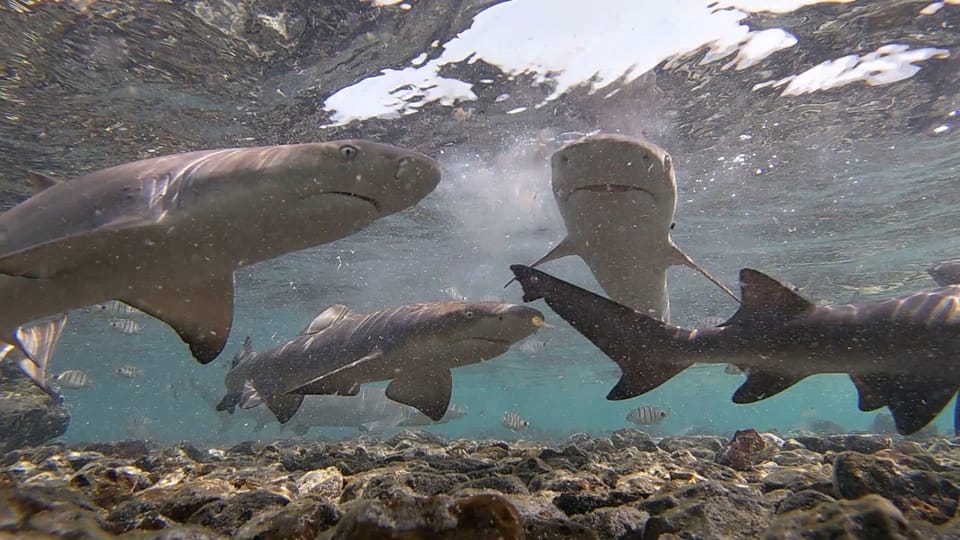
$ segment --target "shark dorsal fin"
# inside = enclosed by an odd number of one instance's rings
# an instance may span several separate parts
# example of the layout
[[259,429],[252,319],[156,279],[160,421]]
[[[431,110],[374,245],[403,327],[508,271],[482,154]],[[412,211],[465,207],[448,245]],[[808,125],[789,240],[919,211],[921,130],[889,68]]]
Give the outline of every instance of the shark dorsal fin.
[[353,312],[347,306],[340,304],[336,304],[331,306],[317,316],[311,322],[299,335],[315,334],[328,328]]
[[57,178],[34,171],[27,171],[27,176],[33,190],[34,195],[35,195],[55,185],[62,183],[63,181]]
[[252,343],[252,339],[248,336],[244,340],[241,351],[236,354],[231,363],[231,369],[235,368],[246,361],[255,354]]
[[746,268],[741,270],[740,275],[742,306],[724,325],[735,324],[739,322],[776,319],[780,319],[795,316],[812,308],[813,304],[786,286],[774,279],[756,270]]

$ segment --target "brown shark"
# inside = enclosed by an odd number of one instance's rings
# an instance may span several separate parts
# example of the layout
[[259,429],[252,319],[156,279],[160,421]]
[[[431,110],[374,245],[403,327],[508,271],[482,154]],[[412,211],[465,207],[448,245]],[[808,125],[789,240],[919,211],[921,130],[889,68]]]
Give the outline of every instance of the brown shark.
[[737,301],[736,296],[676,245],[670,236],[676,208],[677,190],[675,172],[670,155],[654,143],[613,134],[598,134],[579,139],[560,148],[552,155],[552,190],[567,232],[566,237],[549,252],[530,266],[535,267],[552,260],[572,255],[581,256],[605,292],[617,301],[659,319],[669,320],[669,301],[667,292],[666,273],[669,266],[682,265],[695,269]]
[[168,323],[188,345],[195,359],[206,364],[220,353],[228,337],[233,318],[234,270],[290,252],[337,240],[358,231],[378,219],[414,205],[434,189],[442,176],[439,165],[427,156],[387,145],[360,140],[213,150],[166,156],[115,166],[63,182],[32,174],[36,194],[0,217],[0,339],[30,358],[14,334],[24,323],[108,300],[120,300]]
[[620,366],[623,376],[607,397],[612,400],[627,399],[653,390],[694,363],[733,363],[748,376],[732,397],[735,403],[751,403],[779,393],[808,376],[823,373],[848,373],[859,391],[859,408],[865,412],[888,406],[901,435],[913,433],[925,426],[944,408],[960,386],[960,286],[940,287],[870,303],[841,305],[815,305],[777,281],[757,271],[745,268],[740,274],[743,303],[737,313],[719,326],[691,330],[675,327],[527,266],[515,265],[510,268],[523,286],[525,302],[542,298],[558,314]]
[[386,397],[417,409],[435,421],[442,418],[450,401],[452,389],[451,369],[492,359],[505,353],[511,345],[531,335],[546,325],[540,312],[530,307],[496,302],[435,302],[406,305],[365,314],[357,313],[342,305],[334,305],[320,314],[294,339],[264,352],[254,352],[248,337],[225,379],[227,394],[217,406],[217,410],[233,410],[238,404],[243,408],[252,408],[264,401],[281,423],[286,423],[298,410],[305,395],[317,394],[356,395],[362,384],[390,380],[385,392]]

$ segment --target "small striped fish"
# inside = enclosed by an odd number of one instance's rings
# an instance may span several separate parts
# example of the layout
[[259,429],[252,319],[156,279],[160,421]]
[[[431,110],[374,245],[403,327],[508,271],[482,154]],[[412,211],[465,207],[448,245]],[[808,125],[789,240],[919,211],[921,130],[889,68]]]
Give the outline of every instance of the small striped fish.
[[531,423],[522,418],[517,412],[508,411],[503,414],[500,421],[503,426],[515,432],[522,431],[530,427]]
[[92,382],[85,372],[78,370],[68,370],[61,373],[54,378],[61,388],[74,389],[78,389],[87,388],[92,386]]
[[115,373],[119,376],[126,378],[132,379],[142,375],[143,372],[142,369],[132,365],[125,365],[115,370]]
[[97,312],[103,312],[111,315],[120,316],[126,316],[142,314],[143,312],[126,304],[115,300],[112,300],[105,303],[92,305],[92,311]]
[[518,346],[518,349],[528,355],[535,356],[542,352],[546,346],[546,341],[539,339],[528,339]]
[[656,425],[661,423],[668,415],[667,411],[651,405],[644,405],[630,411],[625,418],[631,422],[638,425]]
[[116,319],[110,322],[110,326],[122,333],[127,335],[138,334],[142,332],[143,326],[139,323],[130,319]]

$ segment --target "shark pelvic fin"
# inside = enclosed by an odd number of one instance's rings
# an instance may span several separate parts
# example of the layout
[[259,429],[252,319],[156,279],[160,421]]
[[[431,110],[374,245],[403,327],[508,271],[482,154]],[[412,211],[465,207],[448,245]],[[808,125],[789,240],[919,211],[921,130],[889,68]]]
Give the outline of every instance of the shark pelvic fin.
[[675,244],[671,241],[672,255],[671,260],[674,264],[686,266],[698,272],[718,287],[735,301],[739,303],[742,301],[732,291],[696,262]]
[[807,375],[787,375],[771,371],[767,371],[750,368],[746,370],[747,378],[734,394],[732,399],[733,403],[742,404],[753,403],[768,398],[781,392],[801,381]]
[[553,310],[602,351],[619,366],[622,372],[622,378],[606,397],[610,400],[628,399],[647,392],[659,386],[691,365],[675,354],[678,343],[675,327],[545,273],[523,265],[512,265],[511,269],[524,290],[523,302],[544,299]]
[[727,321],[723,324],[724,326],[746,322],[759,323],[774,320],[780,320],[793,317],[813,308],[813,304],[786,286],[764,274],[755,270],[744,268],[740,273],[742,304],[739,310]]
[[215,359],[224,348],[232,325],[234,289],[234,279],[231,273],[217,278],[201,281],[179,283],[171,281],[158,288],[147,291],[135,291],[132,295],[119,300],[163,321],[175,330],[180,337],[189,347],[193,356],[203,365]]
[[[577,254],[574,245],[567,236],[546,254],[530,265],[531,269],[550,261]],[[510,285],[516,278],[513,278],[505,284],[504,288]]]
[[864,411],[873,410],[885,405],[889,408],[898,431],[902,435],[909,435],[920,430],[935,418],[943,409],[958,391],[958,384],[920,377],[908,374],[886,375],[865,375],[849,374],[859,392],[859,408]]
[[386,388],[385,395],[390,399],[415,408],[434,421],[440,420],[446,412],[450,402],[452,391],[452,374],[450,369],[434,369],[412,374],[406,374],[392,381]]

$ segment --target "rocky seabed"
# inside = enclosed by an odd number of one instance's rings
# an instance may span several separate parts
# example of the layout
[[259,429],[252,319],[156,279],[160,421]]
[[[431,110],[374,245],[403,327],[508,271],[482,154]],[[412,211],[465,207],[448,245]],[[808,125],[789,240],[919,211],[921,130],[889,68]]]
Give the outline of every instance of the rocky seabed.
[[139,441],[30,447],[7,452],[0,462],[0,536],[7,538],[101,538],[212,539],[217,538],[270,539],[311,538],[340,539],[546,539],[550,538],[685,539],[793,538],[896,539],[960,538],[956,517],[960,480],[960,439],[909,440],[864,434],[782,439],[752,430],[738,431],[732,440],[712,436],[652,438],[639,430],[623,429],[606,438],[577,434],[560,443],[448,440],[423,431],[404,431],[386,440],[245,442],[229,448],[199,448],[188,443],[166,448]]

